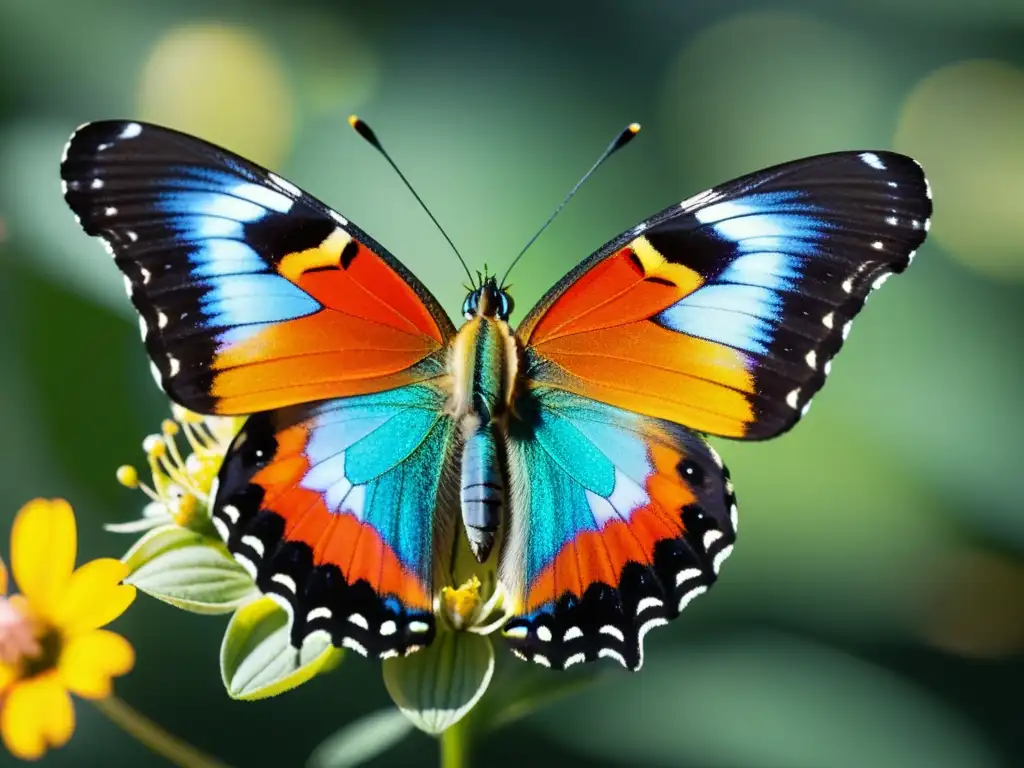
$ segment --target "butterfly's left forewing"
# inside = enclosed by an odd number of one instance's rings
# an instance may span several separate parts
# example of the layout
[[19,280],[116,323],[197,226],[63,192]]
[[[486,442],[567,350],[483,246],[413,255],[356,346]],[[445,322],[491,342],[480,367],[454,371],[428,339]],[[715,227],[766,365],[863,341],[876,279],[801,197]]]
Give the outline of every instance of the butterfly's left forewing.
[[452,528],[441,480],[451,448],[454,425],[443,413],[444,394],[428,384],[417,384],[381,393],[296,406],[251,416],[237,437],[220,473],[212,519],[235,556],[252,574],[260,589],[287,602],[293,611],[292,640],[297,648],[310,632],[327,631],[335,644],[366,655],[386,657],[412,652],[432,641],[435,626],[432,609],[434,554]]

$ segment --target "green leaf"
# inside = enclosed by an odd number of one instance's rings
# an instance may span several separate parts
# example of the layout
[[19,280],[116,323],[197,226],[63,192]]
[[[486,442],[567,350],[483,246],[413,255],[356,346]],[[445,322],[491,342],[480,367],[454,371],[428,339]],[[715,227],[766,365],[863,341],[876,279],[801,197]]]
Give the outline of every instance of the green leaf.
[[413,730],[413,724],[400,710],[390,708],[367,715],[344,727],[321,743],[311,755],[307,763],[307,768],[349,768],[360,765],[383,753],[403,740]]
[[264,596],[240,608],[232,617],[223,639],[221,650],[221,676],[226,689],[232,698],[244,700],[256,700],[274,696],[291,689],[334,667],[340,662],[343,651],[334,647],[326,633],[318,632],[306,637],[300,650],[291,645],[291,619],[289,613],[271,598]]
[[150,531],[137,542],[122,559],[130,567],[130,575],[124,580],[150,595],[181,609],[200,614],[218,614],[229,613],[252,599],[259,594],[249,573],[237,563],[220,541],[175,525],[165,525]]
[[907,766],[994,768],[1001,762],[972,726],[941,702],[891,672],[826,646],[779,635],[764,634],[663,653],[650,653],[644,671],[636,676],[610,675],[599,684],[528,721],[551,738],[585,754],[627,765],[696,765],[708,768],[757,765],[761,768],[903,768]]
[[472,709],[487,689],[494,672],[494,651],[488,637],[466,632],[439,631],[433,643],[425,649],[406,657],[384,660],[383,673],[385,685],[394,702],[415,726],[428,733],[439,734],[459,721]]

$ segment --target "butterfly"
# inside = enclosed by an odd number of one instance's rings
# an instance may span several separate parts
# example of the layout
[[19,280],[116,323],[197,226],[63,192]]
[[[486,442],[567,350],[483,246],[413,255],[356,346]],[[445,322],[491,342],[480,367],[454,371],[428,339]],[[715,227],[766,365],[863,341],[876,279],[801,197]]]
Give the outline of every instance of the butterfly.
[[714,583],[736,540],[737,506],[730,474],[704,435],[747,440],[769,439],[790,430],[807,410],[871,290],[907,268],[928,231],[932,195],[918,163],[886,151],[838,152],[786,163],[722,184],[672,206],[608,242],[550,289],[514,330],[508,323],[513,297],[494,276],[470,285],[458,329],[420,280],[365,232],[282,177],[195,137],[137,121],[89,123],[72,135],[61,168],[66,200],[86,233],[101,239],[123,273],[156,380],[174,402],[203,414],[251,414],[226,455],[213,496],[211,517],[230,550],[264,590],[291,607],[293,645],[317,630],[330,633],[333,644],[387,659],[428,645],[437,631],[434,606],[454,541],[468,542],[478,561],[494,558],[515,610],[501,630],[518,656],[555,669],[608,657],[635,671],[642,665],[644,634],[671,620]]

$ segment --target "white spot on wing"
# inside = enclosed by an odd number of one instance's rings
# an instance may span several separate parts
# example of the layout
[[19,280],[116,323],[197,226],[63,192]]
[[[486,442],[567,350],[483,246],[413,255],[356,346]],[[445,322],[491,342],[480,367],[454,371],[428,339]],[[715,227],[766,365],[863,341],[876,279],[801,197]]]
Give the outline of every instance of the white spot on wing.
[[846,279],[842,284],[842,288],[844,292],[848,294],[852,292],[852,277]]
[[420,621],[411,621],[408,626],[410,632],[420,634],[428,632],[430,627],[426,622]]
[[585,653],[577,653],[567,658],[564,664],[564,669],[567,669],[572,666],[576,664],[582,663],[586,661],[586,657]]
[[148,328],[145,319],[140,315],[138,319],[141,338],[144,343],[148,333]]
[[552,635],[551,631],[548,627],[544,626],[539,626],[536,631],[536,634],[539,640],[546,643],[552,641]]
[[280,584],[293,594],[297,593],[297,587],[293,578],[287,574],[281,573],[274,573],[271,577],[271,581]]
[[222,540],[226,541],[229,537],[230,533],[228,528],[224,521],[217,517],[213,517],[212,522]]
[[174,377],[180,370],[180,361],[175,357],[168,355],[169,369],[169,376]]
[[718,574],[722,563],[730,556],[733,550],[733,545],[727,545],[714,557],[712,565],[715,573]]
[[[738,507],[734,502],[730,507],[730,517],[734,532],[738,530]],[[826,363],[826,368],[828,365]]]
[[246,535],[241,538],[241,544],[249,547],[261,558],[264,556],[265,550],[262,540],[255,536],[251,535]]
[[710,550],[711,546],[719,539],[722,538],[722,532],[716,529],[711,529],[704,534],[703,543],[705,550]]
[[297,198],[302,196],[301,190],[293,184],[273,173],[269,173],[269,178],[274,184],[287,193]]
[[329,212],[332,218],[337,222],[343,227],[349,226],[349,221],[336,212],[331,209]]
[[328,608],[324,606],[319,606],[309,611],[306,618],[307,623],[322,618],[328,620],[332,619],[332,611]]
[[150,372],[156,383],[162,390],[163,387],[163,379],[162,374],[159,368],[155,363],[151,361],[150,364]]
[[829,329],[833,328],[834,318],[834,312],[830,312],[822,318],[822,323]]
[[109,206],[104,208],[104,215],[110,217],[108,216],[113,216],[117,214],[118,210],[117,207]]
[[807,354],[805,357],[805,360],[808,366],[812,369],[816,369],[817,366],[816,351],[812,349]]
[[563,642],[568,642],[574,640],[578,638],[583,637],[584,634],[579,626],[574,626],[567,629],[563,637]]
[[720,195],[713,189],[707,189],[681,202],[680,206],[684,211],[688,211],[706,204],[716,199]]
[[878,290],[888,279],[892,273],[887,272],[880,275],[873,283],[873,289]]
[[551,667],[551,663],[547,657],[541,654],[534,654],[531,660],[542,666],[549,668]]
[[104,184],[103,180],[98,178],[94,178],[90,184],[90,189],[97,190],[103,188]]
[[507,637],[515,639],[524,639],[528,634],[528,627],[520,625],[507,629],[502,633]]
[[620,642],[624,642],[624,636],[621,630],[612,625],[605,625],[599,628],[599,633],[608,635],[615,638]]
[[884,170],[885,166],[881,159],[877,154],[870,152],[864,152],[859,155],[861,160],[871,167],[877,170]]
[[885,244],[881,241],[874,241],[872,244],[872,248],[876,250],[882,250]]
[[240,517],[240,513],[237,507],[229,504],[224,506],[221,511],[233,524],[237,524]]
[[788,393],[786,397],[786,402],[791,408],[796,409],[798,406],[798,400],[800,392],[800,388],[797,388]]
[[354,613],[348,616],[348,621],[353,624],[365,630],[369,628],[368,620],[362,615],[358,613]]
[[692,579],[697,578],[703,575],[703,571],[697,568],[688,568],[679,572],[676,576],[676,585],[677,587]]
[[598,652],[598,656],[604,658],[612,658],[625,668],[629,668],[623,656],[612,648],[603,648]]
[[852,326],[852,321],[848,321],[843,327],[842,332],[842,337],[845,341],[848,337]]
[[387,620],[381,624],[379,632],[383,636],[389,636],[395,634],[397,631],[397,625],[395,621],[391,620]]
[[638,616],[646,610],[652,608],[658,608],[664,605],[663,601],[655,597],[648,596],[640,600],[636,609],[636,613]]
[[683,611],[693,599],[707,591],[707,587],[704,585],[700,585],[693,590],[683,595],[678,606],[678,611]]
[[342,641],[342,646],[350,649],[365,657],[367,656],[367,651],[365,647],[353,638],[349,637],[345,637]]

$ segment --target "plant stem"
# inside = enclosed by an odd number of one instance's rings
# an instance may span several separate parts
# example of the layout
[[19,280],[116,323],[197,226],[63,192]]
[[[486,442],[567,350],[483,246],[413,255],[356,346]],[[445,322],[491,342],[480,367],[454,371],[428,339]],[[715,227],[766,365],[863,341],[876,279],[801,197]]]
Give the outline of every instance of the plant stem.
[[440,737],[440,760],[441,768],[469,768],[469,741],[468,736],[469,732],[464,721],[455,724],[442,733]]
[[205,754],[179,738],[169,733],[115,696],[91,702],[110,720],[151,750],[180,768],[229,768],[225,763]]

